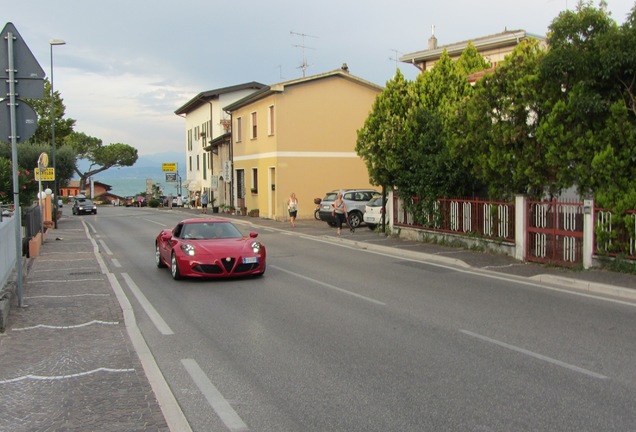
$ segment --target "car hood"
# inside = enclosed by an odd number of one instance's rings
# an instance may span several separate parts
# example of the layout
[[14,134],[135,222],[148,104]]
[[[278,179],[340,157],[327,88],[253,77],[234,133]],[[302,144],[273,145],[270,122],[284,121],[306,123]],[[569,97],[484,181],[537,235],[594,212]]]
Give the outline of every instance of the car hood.
[[238,255],[242,254],[245,249],[251,245],[254,239],[246,238],[222,239],[200,240],[183,240],[182,243],[187,243],[192,244],[195,248],[197,255],[204,254],[223,257],[228,256]]

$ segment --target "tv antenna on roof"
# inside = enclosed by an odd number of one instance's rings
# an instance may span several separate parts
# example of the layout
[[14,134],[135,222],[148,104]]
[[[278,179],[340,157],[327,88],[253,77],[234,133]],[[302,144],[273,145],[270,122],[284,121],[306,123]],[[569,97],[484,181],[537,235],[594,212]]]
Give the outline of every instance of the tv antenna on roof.
[[393,57],[389,57],[389,60],[394,61],[395,61],[396,69],[397,70],[398,68],[399,54],[404,54],[396,49],[391,49],[390,51],[394,52],[394,56]]
[[302,70],[303,74],[303,77],[305,77],[305,73],[306,69],[310,66],[307,62],[305,54],[305,49],[314,49],[305,45],[305,37],[318,38],[317,36],[314,36],[302,33],[298,33],[293,31],[289,31],[291,35],[300,36],[302,37],[302,44],[298,45],[291,45],[294,47],[299,47],[302,49],[303,59],[302,64],[298,68]]

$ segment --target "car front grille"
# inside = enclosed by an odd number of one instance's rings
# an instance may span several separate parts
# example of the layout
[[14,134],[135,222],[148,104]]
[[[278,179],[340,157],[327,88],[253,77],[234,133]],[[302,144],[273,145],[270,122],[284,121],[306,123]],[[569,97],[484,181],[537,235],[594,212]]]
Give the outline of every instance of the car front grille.
[[225,259],[220,260],[222,267],[218,265],[214,264],[200,264],[194,267],[194,270],[199,273],[214,275],[219,275],[225,273],[229,273],[236,274],[245,273],[257,269],[259,264],[257,263],[247,263],[249,264],[240,263],[236,264],[235,268],[236,259],[232,257],[229,261]]

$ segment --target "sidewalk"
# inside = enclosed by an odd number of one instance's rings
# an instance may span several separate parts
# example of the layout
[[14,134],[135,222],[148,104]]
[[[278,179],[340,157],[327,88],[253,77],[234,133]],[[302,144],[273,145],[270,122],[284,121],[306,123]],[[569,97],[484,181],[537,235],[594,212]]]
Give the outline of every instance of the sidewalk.
[[49,232],[49,238],[42,246],[39,256],[32,260],[23,281],[24,308],[12,307],[6,332],[0,336],[0,431],[18,432],[23,431],[170,431],[126,328],[123,311],[109,280],[95,254],[95,244],[89,239],[80,218],[64,218],[58,223],[59,229]]
[[[136,328],[132,311],[120,294],[121,288],[107,271],[80,218],[66,217],[59,221],[57,230],[51,231],[37,258],[32,259],[23,282],[25,308],[12,307],[6,332],[0,336],[0,431],[168,431],[178,432],[190,430],[178,406],[157,383],[162,377],[153,367],[143,339]],[[161,209],[183,213],[183,219],[191,217],[221,217],[233,220],[245,232],[253,229],[277,231],[371,251],[401,256],[406,259],[421,259],[440,265],[451,265],[471,271],[521,278],[525,281],[545,282],[597,294],[609,295],[636,301],[636,276],[599,270],[575,271],[518,262],[510,257],[423,243],[404,241],[380,235],[362,226],[353,233],[345,230],[340,238],[326,223],[314,220],[299,220],[293,229],[289,223],[257,218],[224,214],[202,214],[196,209]]]

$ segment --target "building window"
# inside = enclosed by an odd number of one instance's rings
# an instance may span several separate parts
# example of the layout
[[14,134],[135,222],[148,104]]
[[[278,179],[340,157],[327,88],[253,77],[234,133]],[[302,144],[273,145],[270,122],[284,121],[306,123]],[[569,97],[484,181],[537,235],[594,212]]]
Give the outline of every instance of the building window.
[[199,171],[200,171],[200,155],[196,155],[196,170]]
[[242,140],[242,119],[243,118],[239,117],[236,120],[236,142],[241,142]]
[[240,169],[238,169],[237,171],[236,169],[237,183],[237,198],[240,199],[244,199],[245,195],[245,175],[244,170]]
[[274,107],[275,106],[271,105],[268,108],[268,134],[269,136],[274,135]]
[[252,168],[252,172],[251,185],[252,183],[251,189],[251,193],[253,194],[257,194],[258,192],[258,169],[256,168]]
[[203,179],[206,180],[207,178],[207,154],[204,153],[203,156]]
[[251,123],[250,127],[251,134],[250,138],[252,139],[256,139],[257,137],[257,113],[252,111],[251,116]]

